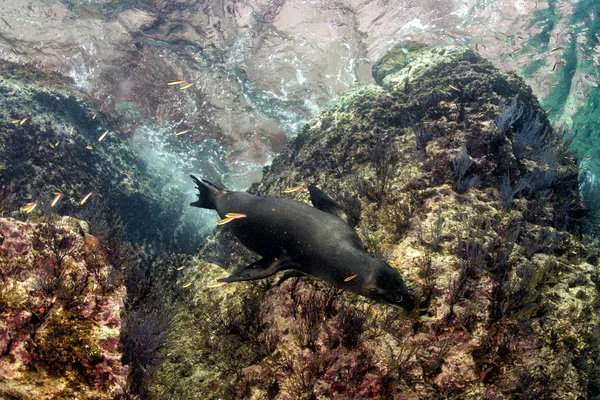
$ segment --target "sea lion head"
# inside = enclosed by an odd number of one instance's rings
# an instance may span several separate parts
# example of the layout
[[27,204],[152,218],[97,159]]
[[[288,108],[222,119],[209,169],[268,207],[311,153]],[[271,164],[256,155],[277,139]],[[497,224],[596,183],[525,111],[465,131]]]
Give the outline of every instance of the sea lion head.
[[368,279],[363,295],[376,301],[386,303],[395,306],[399,306],[411,312],[415,306],[414,300],[409,291],[407,286],[397,271],[393,269],[390,265],[379,259],[373,258],[374,259],[370,262],[374,264],[373,273]]

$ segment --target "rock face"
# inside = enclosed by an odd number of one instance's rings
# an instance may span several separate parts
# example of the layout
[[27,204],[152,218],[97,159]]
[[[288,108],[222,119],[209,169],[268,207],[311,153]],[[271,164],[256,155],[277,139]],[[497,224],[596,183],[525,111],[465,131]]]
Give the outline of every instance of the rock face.
[[[600,392],[598,316],[598,253],[580,244],[580,223],[586,212],[579,200],[576,163],[560,142],[568,139],[556,134],[529,88],[515,74],[504,75],[476,53],[460,47],[433,48],[412,42],[387,54],[372,69],[377,85],[358,86],[349,90],[306,125],[286,150],[265,170],[263,179],[250,190],[259,195],[281,196],[284,187],[315,184],[342,204],[368,249],[384,258],[405,277],[420,305],[410,314],[339,291],[311,278],[286,277],[281,273],[267,280],[229,285],[218,289],[205,289],[208,282],[228,274],[206,259],[233,270],[253,259],[251,254],[234,241],[225,228],[207,241],[204,251],[175,273],[179,260],[153,267],[155,288],[167,289],[172,318],[162,347],[158,349],[135,388],[149,398],[237,398],[270,399],[351,398],[410,399],[463,397],[470,398],[586,398]],[[291,197],[307,202],[308,193],[294,192]]]
[[[24,67],[3,61],[0,65],[0,90],[3,94],[0,109],[0,182],[2,186],[1,207],[4,212],[14,212],[27,203],[38,202],[33,214],[54,212],[79,216],[83,219],[104,218],[116,212],[128,227],[129,239],[159,247],[171,244],[178,227],[183,205],[183,195],[170,175],[159,175],[157,166],[144,160],[132,148],[133,144],[122,131],[117,130],[112,120],[95,109],[87,97],[73,88],[73,81],[56,73],[42,73],[30,67]],[[50,205],[57,192],[63,196],[54,206]],[[94,193],[81,205],[83,199],[89,192]]]
[[109,236],[100,239],[85,232],[86,223],[69,217],[52,217],[36,223],[25,223],[9,218],[0,218],[0,377],[0,398],[29,399],[84,398],[107,399],[121,398],[125,392],[129,368],[122,364],[122,348],[120,344],[121,314],[124,309],[123,299],[125,291],[122,285],[124,262],[117,242],[107,251]]

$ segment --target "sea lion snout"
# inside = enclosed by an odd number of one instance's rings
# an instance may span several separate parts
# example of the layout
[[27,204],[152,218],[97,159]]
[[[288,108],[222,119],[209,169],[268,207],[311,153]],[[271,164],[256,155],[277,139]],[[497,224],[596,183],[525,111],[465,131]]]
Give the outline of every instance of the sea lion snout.
[[376,259],[378,266],[378,275],[376,273],[374,285],[371,285],[370,289],[371,295],[369,296],[375,300],[387,303],[395,306],[399,306],[410,312],[414,309],[415,303],[413,298],[409,291],[407,286],[398,273],[390,266],[386,263],[378,259]]

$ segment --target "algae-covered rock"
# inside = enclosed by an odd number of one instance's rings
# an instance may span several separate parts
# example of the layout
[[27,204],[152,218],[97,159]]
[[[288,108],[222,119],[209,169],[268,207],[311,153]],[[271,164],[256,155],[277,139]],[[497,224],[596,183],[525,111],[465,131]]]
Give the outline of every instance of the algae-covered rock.
[[119,341],[125,289],[121,284],[123,273],[115,261],[114,254],[120,250],[114,245],[108,251],[105,244],[100,244],[99,239],[80,230],[74,219],[46,217],[43,222],[23,223],[11,218],[0,218],[0,234],[4,239],[0,245],[0,398],[21,399],[48,399],[67,398],[108,399],[123,398],[127,390],[126,385],[129,368],[121,362],[123,351]]
[[[170,242],[179,223],[183,198],[181,194],[164,188],[169,177],[160,177],[132,150],[130,142],[123,132],[114,129],[114,122],[93,106],[86,96],[74,89],[74,83],[57,73],[44,73],[28,66],[21,66],[3,61],[0,66],[0,183],[5,193],[10,193],[10,203],[4,195],[0,207],[4,213],[13,212],[30,202],[37,202],[37,211],[76,215],[83,219],[89,219],[93,213],[110,215],[116,211],[128,227],[129,239],[147,242],[160,247]],[[54,207],[50,205],[57,192],[64,196]],[[90,191],[93,195],[83,204],[79,204]]]
[[[587,398],[600,391],[598,366],[598,251],[581,245],[581,220],[587,216],[579,196],[576,163],[529,89],[518,76],[501,73],[478,55],[464,48],[429,48],[417,44],[394,50],[373,68],[378,85],[352,88],[308,123],[250,191],[258,195],[283,196],[285,187],[315,184],[341,203],[368,249],[388,261],[405,279],[418,300],[418,307],[409,314],[331,287],[312,278],[281,273],[267,280],[234,284],[211,290],[202,286],[222,273],[205,258],[230,271],[253,260],[253,255],[237,244],[225,227],[217,233],[177,279],[179,287],[165,285],[175,293],[168,297],[175,314],[165,337],[164,347],[154,353],[162,356],[137,388],[150,399],[177,396],[181,398],[324,399],[347,398],[410,399],[437,398]],[[309,201],[305,190],[286,195],[300,201]]]

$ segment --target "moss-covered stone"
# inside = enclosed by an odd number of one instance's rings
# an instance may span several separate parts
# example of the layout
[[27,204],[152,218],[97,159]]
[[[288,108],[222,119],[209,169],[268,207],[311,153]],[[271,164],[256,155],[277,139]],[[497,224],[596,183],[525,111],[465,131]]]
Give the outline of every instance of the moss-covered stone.
[[67,371],[75,370],[81,373],[81,378],[86,378],[86,370],[102,362],[102,356],[93,334],[93,325],[91,321],[79,319],[65,311],[54,314],[48,321],[36,339],[37,355],[39,361],[47,366],[48,370],[60,375]]

